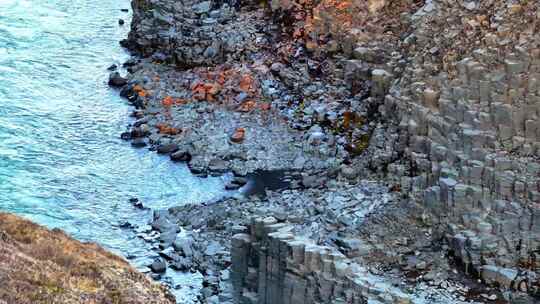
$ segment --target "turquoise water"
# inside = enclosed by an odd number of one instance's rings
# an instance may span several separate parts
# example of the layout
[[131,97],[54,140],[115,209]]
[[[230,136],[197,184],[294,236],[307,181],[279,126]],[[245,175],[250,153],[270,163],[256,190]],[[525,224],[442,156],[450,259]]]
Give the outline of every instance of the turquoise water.
[[150,212],[136,209],[127,201],[131,197],[138,197],[149,207],[158,208],[212,199],[223,195],[223,181],[219,178],[200,179],[191,175],[185,166],[172,163],[166,158],[145,150],[137,150],[118,138],[129,122],[130,109],[125,101],[106,85],[108,65],[125,61],[128,57],[117,42],[127,36],[128,26],[119,27],[118,18],[129,20],[129,14],[120,10],[131,6],[128,0],[0,0],[0,210],[22,215],[48,227],[59,227],[79,239],[97,242],[118,253],[125,255],[144,256],[147,245],[133,233],[118,227],[118,222],[126,220],[136,224],[144,224]]

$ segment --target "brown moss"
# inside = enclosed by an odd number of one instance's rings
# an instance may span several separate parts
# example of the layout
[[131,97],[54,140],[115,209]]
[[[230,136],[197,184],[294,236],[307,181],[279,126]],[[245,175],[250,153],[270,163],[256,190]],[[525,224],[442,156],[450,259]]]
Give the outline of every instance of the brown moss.
[[125,260],[108,252],[96,244],[78,242],[59,230],[50,231],[40,226],[12,215],[0,213],[0,283],[0,299],[10,304],[69,303],[106,303],[148,303],[165,304],[174,303],[172,296],[161,286],[157,285],[129,265]]

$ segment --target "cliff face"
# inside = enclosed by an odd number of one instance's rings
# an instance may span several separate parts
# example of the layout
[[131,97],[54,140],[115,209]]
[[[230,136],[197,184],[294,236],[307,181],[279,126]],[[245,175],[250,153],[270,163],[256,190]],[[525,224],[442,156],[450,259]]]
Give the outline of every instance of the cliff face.
[[146,303],[165,304],[174,303],[173,298],[160,286],[152,282],[146,277],[132,268],[126,261],[106,251],[97,245],[82,243],[72,239],[59,230],[51,231],[16,216],[0,213],[0,304],[73,303],[109,303],[113,304],[126,303]]
[[[442,1],[432,1],[421,9],[412,20],[414,31],[404,41],[403,49],[409,62],[386,98],[386,110],[399,125],[406,144],[400,147],[410,161],[411,177],[402,178],[402,186],[406,187],[431,216],[431,223],[448,239],[452,253],[463,262],[471,273],[477,273],[488,282],[509,288],[532,292],[538,292],[540,229],[540,94],[539,88],[540,70],[540,41],[538,36],[540,19],[537,2],[487,1],[464,3],[459,6]],[[390,167],[393,174],[402,171],[405,167],[398,165]]]
[[[374,150],[371,167],[388,172],[385,177],[395,181],[425,213],[423,221],[449,244],[450,253],[462,263],[469,274],[477,275],[487,283],[514,290],[535,294],[539,291],[540,199],[540,63],[540,12],[536,1],[327,1],[319,1],[312,10],[313,16],[299,22],[299,27],[307,24],[306,45],[316,52],[330,52],[338,50],[348,56],[346,74],[359,76],[366,68],[373,69],[372,81],[380,80],[382,90],[377,94],[383,104],[379,109],[383,115],[385,133],[379,138],[372,138],[369,148]],[[294,10],[301,2],[277,1],[274,9]]]
[[[226,146],[218,156],[215,148],[228,139],[224,127],[198,128],[208,142],[203,147],[186,135],[170,137],[152,129],[153,120],[181,126],[187,116],[214,123],[222,113],[239,112],[234,124],[243,125],[259,113],[251,107],[236,107],[237,103],[254,104],[261,101],[285,122],[274,124],[295,130],[300,157],[291,157],[295,166],[286,167],[303,172],[302,184],[314,194],[296,206],[289,198],[309,192],[301,189],[293,195],[278,193],[275,205],[299,216],[286,217],[273,210],[262,212],[243,210],[243,217],[273,215],[281,226],[288,221],[304,236],[306,223],[319,221],[313,233],[321,243],[345,254],[351,265],[376,261],[414,276],[413,285],[421,280],[432,281],[431,286],[449,287],[436,278],[451,273],[449,264],[457,260],[470,278],[480,279],[489,294],[496,288],[504,294],[479,296],[479,301],[499,300],[531,303],[530,295],[538,297],[540,289],[540,35],[540,13],[537,1],[360,0],[268,1],[254,9],[251,2],[192,1],[183,6],[167,0],[134,2],[136,23],[126,44],[145,57],[135,69],[130,79],[156,96],[136,93],[135,86],[123,88],[140,107],[140,124],[149,123],[148,137],[160,149],[162,139],[172,140],[183,155],[199,154],[200,158],[235,159],[234,165],[226,164],[219,168],[244,169],[248,159],[222,156],[233,148]],[[333,259],[324,248],[306,250],[284,231],[266,238],[253,232],[238,235],[232,248],[235,293],[247,303],[281,303],[282,295],[298,295],[296,302],[317,303],[322,296],[345,297],[336,286],[349,280],[349,274],[323,278],[331,287],[316,283],[323,259],[296,261],[292,253],[302,256],[324,255],[325,260]],[[401,193],[402,202],[371,216],[339,221],[332,210],[346,206],[345,199],[326,209],[324,196],[332,192],[347,196],[347,185],[371,176],[374,170],[392,192]],[[242,74],[253,69],[263,94],[252,94],[243,88],[220,91],[211,86],[199,93],[200,76],[191,69],[166,74],[157,62],[171,63],[180,68],[199,66],[208,80],[226,84],[235,73],[222,73],[223,67],[242,66]],[[245,149],[258,167],[262,159],[276,162],[277,157],[260,157],[273,142],[258,146],[251,143],[267,131],[249,124],[244,144],[231,145]],[[282,290],[284,277],[301,291]],[[166,96],[179,96],[176,108],[170,105]],[[302,214],[296,210],[312,207],[320,211]],[[192,112],[194,107],[199,113],[212,113],[207,120]],[[201,173],[211,169],[201,161]],[[135,127],[129,136],[142,133]],[[184,88],[170,84],[183,81]],[[228,99],[230,91],[241,94]],[[352,202],[361,203],[363,199],[351,198]],[[303,295],[309,289],[316,295]],[[367,298],[370,292],[358,293]],[[233,40],[227,33],[236,33]]]

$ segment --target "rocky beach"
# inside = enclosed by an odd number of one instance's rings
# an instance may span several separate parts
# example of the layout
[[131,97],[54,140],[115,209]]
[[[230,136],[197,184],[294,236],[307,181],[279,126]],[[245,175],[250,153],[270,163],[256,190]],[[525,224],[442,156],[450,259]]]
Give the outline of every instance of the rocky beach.
[[201,273],[204,281],[197,299],[202,303],[536,303],[539,295],[538,248],[540,237],[540,126],[540,43],[539,39],[540,13],[534,1],[316,1],[221,2],[209,1],[133,0],[133,20],[128,38],[120,43],[135,56],[124,64],[128,74],[111,73],[109,82],[133,107],[133,123],[121,136],[135,147],[144,147],[169,156],[172,162],[185,162],[197,177],[228,175],[226,188],[239,194],[200,204],[185,204],[153,211],[152,229],[146,236],[159,256],[147,269],[155,279],[167,282],[166,269]]

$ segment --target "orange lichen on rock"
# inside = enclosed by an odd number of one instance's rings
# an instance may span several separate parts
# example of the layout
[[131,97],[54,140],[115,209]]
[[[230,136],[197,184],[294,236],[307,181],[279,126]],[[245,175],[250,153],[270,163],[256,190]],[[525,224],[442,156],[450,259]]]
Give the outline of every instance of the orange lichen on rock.
[[251,91],[253,88],[253,77],[249,74],[244,74],[241,79],[239,85],[240,90],[247,92]]
[[147,97],[149,95],[147,91],[140,85],[136,85],[133,87],[133,91],[137,93],[140,97]]
[[143,90],[142,90],[138,92],[138,95],[141,97],[146,97],[148,95],[147,91]]
[[226,82],[230,77],[232,73],[232,70],[225,70],[220,72],[219,72],[216,78],[217,83],[221,84],[219,85],[224,85]]
[[181,133],[181,130],[180,130],[169,125],[165,123],[159,123],[155,125],[157,126],[156,127],[159,131],[159,133],[164,134],[172,135],[176,135]]
[[249,112],[255,109],[256,107],[256,102],[252,100],[249,100],[244,102],[236,109],[240,112],[245,112],[243,113]]
[[218,95],[221,90],[221,85],[217,83],[212,83],[196,82],[192,87],[192,98],[198,101],[202,101],[206,100],[211,102],[216,100],[216,95]]
[[317,52],[324,51],[334,52],[339,50],[352,52],[352,47],[357,43],[368,43],[374,39],[381,39],[385,37],[394,37],[392,39],[398,39],[407,26],[401,26],[400,18],[404,12],[415,12],[423,5],[423,1],[409,0],[397,0],[393,1],[383,0],[365,0],[361,1],[345,0],[281,0],[275,9],[286,10],[288,15],[293,15],[297,21],[292,23],[289,32],[294,40],[303,40],[308,50]]
[[234,143],[239,143],[243,142],[245,138],[245,134],[246,130],[243,128],[237,128],[233,134],[230,138],[230,140]]
[[165,107],[171,107],[174,103],[174,101],[172,97],[170,96],[166,96],[162,101],[162,105]]
[[262,111],[267,111],[271,109],[271,104],[268,102],[264,102],[259,105],[259,109],[264,110]]

